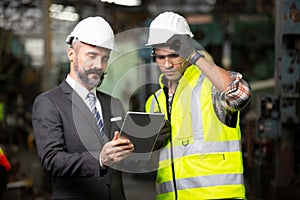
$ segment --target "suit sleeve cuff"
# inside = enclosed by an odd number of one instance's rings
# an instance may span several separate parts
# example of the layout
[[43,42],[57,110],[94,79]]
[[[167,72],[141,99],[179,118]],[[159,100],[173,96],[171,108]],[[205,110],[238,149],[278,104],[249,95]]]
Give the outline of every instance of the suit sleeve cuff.
[[108,171],[108,167],[106,167],[106,166],[102,164],[101,159],[101,154],[99,157],[100,172],[100,176],[104,176],[107,172]]

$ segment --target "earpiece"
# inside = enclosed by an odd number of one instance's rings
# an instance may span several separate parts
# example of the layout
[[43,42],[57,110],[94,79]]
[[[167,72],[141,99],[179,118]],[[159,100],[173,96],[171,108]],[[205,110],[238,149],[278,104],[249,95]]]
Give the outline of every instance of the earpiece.
[[104,72],[100,78],[101,82],[104,80],[105,76],[107,73],[108,72]]
[[154,48],[151,53],[151,57],[153,62],[157,62],[156,61],[155,53]]
[[100,80],[100,81],[97,87],[99,87],[103,81],[105,77],[105,75],[108,73],[106,72],[105,72],[101,75]]

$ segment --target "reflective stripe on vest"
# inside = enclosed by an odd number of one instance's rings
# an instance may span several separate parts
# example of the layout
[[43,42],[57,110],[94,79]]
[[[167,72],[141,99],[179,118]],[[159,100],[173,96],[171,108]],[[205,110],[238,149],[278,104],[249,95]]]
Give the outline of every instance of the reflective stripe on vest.
[[[152,96],[154,95],[150,96],[153,98],[151,104],[150,103],[150,108],[149,112],[152,113],[157,112],[156,110],[155,112],[155,107],[156,103],[157,103],[155,98]],[[162,89],[160,90],[154,94],[157,96],[160,96],[163,91]]]
[[[199,187],[199,183],[201,183],[201,187],[205,187],[223,185],[243,184],[244,183],[242,174],[222,174],[220,175],[203,176],[180,179],[176,179],[177,187],[178,185],[177,190],[190,189],[197,187]],[[166,182],[156,185],[156,190],[157,194],[172,192],[174,191],[173,182],[174,181],[168,181],[170,182]]]
[[[234,141],[211,142],[203,142],[203,140],[194,140],[194,143],[186,145],[173,147],[173,154],[174,158],[178,158],[184,156],[195,154],[216,153],[228,152],[232,152],[241,151],[241,144],[240,146],[241,141],[238,140]],[[171,157],[170,148],[165,148],[161,150],[160,155],[160,161],[170,159]]]

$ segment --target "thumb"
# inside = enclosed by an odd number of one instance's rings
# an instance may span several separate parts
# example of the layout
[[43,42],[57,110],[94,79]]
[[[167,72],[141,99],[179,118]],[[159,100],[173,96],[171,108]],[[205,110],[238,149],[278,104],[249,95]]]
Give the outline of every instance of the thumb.
[[120,133],[119,131],[115,131],[113,139],[112,138],[113,141],[118,140]]

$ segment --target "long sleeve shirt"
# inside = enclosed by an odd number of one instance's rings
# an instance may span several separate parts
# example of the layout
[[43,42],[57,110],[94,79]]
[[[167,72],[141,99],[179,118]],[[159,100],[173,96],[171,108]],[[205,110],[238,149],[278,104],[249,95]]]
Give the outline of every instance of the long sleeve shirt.
[[231,82],[224,92],[221,93],[214,89],[215,93],[213,94],[217,95],[221,95],[219,99],[223,106],[228,110],[233,112],[238,111],[240,111],[246,107],[246,106],[249,102],[251,94],[250,90],[249,85],[246,81],[242,79],[242,75],[240,73],[234,72],[230,72],[232,81]]
[[240,73],[234,72],[230,72],[231,76],[231,80],[232,80],[224,92],[222,92],[218,91],[214,86],[212,90],[212,95],[214,107],[216,113],[220,120],[230,126],[233,122],[232,123],[234,116],[235,116],[237,111],[240,111],[244,109],[248,104],[250,100],[251,94],[250,88],[248,83],[244,80],[243,81],[242,76]]

